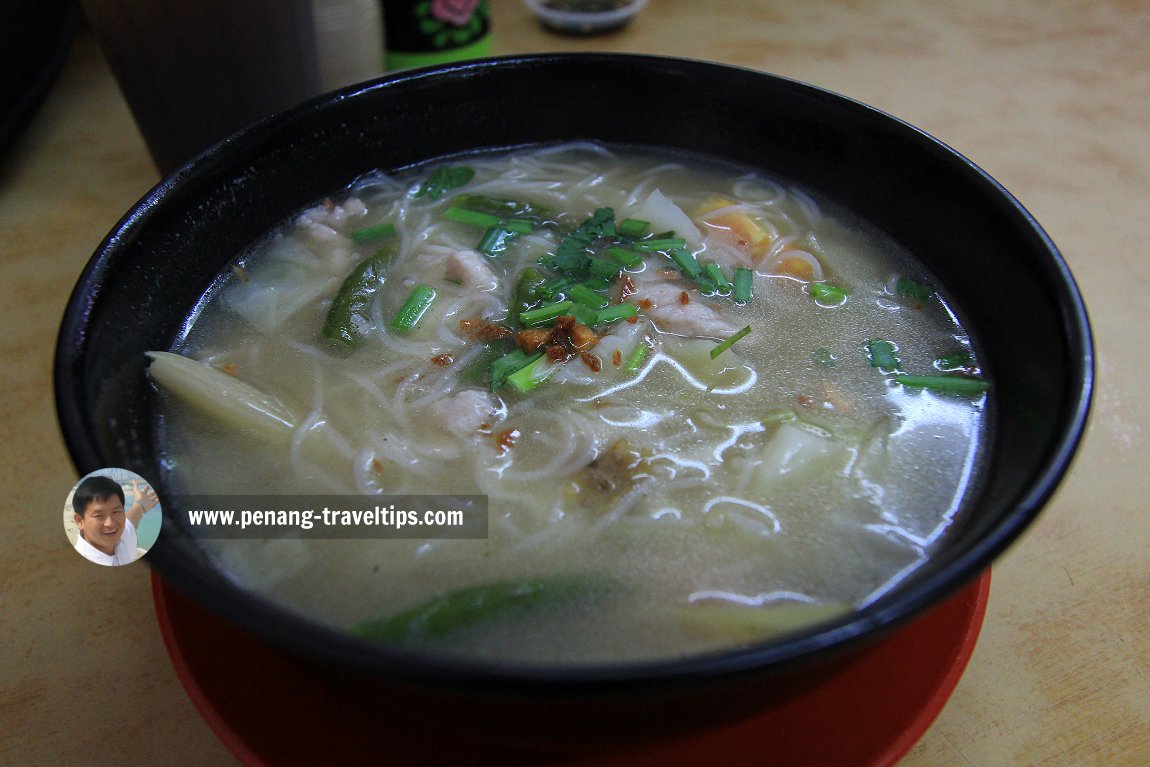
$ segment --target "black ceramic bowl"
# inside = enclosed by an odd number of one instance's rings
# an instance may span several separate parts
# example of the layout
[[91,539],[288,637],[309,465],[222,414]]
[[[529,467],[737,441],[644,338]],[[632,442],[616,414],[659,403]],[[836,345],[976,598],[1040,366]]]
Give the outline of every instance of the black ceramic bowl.
[[[917,254],[965,311],[993,383],[993,436],[978,496],[936,557],[898,588],[850,618],[751,647],[709,656],[642,664],[556,669],[481,665],[372,646],[307,621],[241,589],[211,567],[190,539],[173,535],[170,517],[148,560],[165,578],[203,605],[358,689],[367,704],[459,708],[470,722],[564,740],[599,731],[641,735],[737,715],[815,683],[858,649],[946,596],[979,574],[1033,521],[1068,468],[1088,417],[1094,357],[1085,308],[1067,267],[1046,234],[1015,199],[969,160],[905,123],[844,97],[766,74],[707,63],[639,56],[591,54],[505,58],[404,73],[319,98],[253,126],[207,151],[158,185],[116,226],[83,273],[68,306],[57,348],[55,383],[60,424],[79,472],[117,465],[160,479],[143,351],[169,347],[208,286],[243,248],[293,212],[373,168],[396,169],[470,150],[582,139],[684,150],[736,161],[788,178],[853,209]],[[637,92],[648,102],[676,106],[653,116],[634,109]]]

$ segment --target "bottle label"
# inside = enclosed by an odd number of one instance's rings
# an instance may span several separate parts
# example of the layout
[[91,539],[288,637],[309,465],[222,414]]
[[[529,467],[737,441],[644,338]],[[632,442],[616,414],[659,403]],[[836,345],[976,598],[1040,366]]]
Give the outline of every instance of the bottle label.
[[386,43],[386,62],[389,69],[406,68],[487,55],[490,51],[490,14],[487,0],[420,0],[404,2],[397,0],[384,0],[384,24]]

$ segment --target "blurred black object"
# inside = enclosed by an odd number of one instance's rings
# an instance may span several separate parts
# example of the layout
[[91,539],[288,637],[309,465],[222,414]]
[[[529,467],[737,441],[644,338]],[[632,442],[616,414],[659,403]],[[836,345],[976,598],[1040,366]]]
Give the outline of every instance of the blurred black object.
[[0,156],[6,154],[31,120],[55,81],[73,41],[80,17],[78,0],[1,0],[0,5]]

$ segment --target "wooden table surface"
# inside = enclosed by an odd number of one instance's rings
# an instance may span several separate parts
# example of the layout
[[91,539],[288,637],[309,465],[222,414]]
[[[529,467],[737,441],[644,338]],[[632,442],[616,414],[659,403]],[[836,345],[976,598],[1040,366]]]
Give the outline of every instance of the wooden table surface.
[[[861,0],[653,0],[628,30],[610,37],[569,40],[540,30],[519,0],[492,0],[496,53],[572,50],[636,51],[714,60],[778,73],[856,98],[912,122],[971,158],[1014,193],[1059,244],[1084,293],[1096,333],[1098,384],[1091,425],[1073,469],[1041,518],[996,565],[985,626],[970,664],[948,705],[901,765],[1150,765],[1150,479],[1146,434],[1150,419],[1147,331],[1150,323],[1150,159],[1150,3],[1138,0],[969,0],[961,3]],[[58,324],[70,289],[89,255],[120,216],[159,179],[92,34],[82,29],[56,86],[12,152],[0,160],[0,339],[4,389],[0,402],[8,436],[0,443],[3,477],[16,488],[4,498],[3,519],[14,543],[0,559],[0,765],[117,764],[227,765],[236,763],[190,704],[161,645],[146,566],[95,570],[70,551],[60,522],[62,502],[76,478],[58,434],[51,392],[51,359]]]

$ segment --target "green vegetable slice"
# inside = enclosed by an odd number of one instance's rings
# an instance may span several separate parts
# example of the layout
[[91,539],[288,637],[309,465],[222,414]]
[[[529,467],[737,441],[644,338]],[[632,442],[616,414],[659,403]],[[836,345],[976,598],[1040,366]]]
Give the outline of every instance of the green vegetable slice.
[[618,230],[620,236],[628,238],[638,238],[643,236],[650,225],[650,222],[638,219],[628,218],[619,223]]
[[526,327],[532,327],[547,324],[553,321],[558,317],[568,313],[573,303],[570,299],[547,305],[519,314],[520,324]]
[[895,347],[891,342],[880,339],[871,339],[866,342],[865,346],[870,365],[873,367],[888,370],[898,370],[902,366]]
[[529,311],[539,305],[543,298],[542,288],[547,285],[548,279],[543,273],[533,267],[527,267],[521,271],[515,287],[514,297],[516,305],[516,311],[521,312]]
[[928,389],[941,392],[972,395],[982,394],[990,388],[990,383],[982,379],[956,375],[923,375],[899,374],[895,376],[895,380],[905,386]]
[[401,333],[406,333],[413,329],[433,302],[436,296],[436,291],[428,285],[417,285],[393,319],[390,326],[394,330]]
[[624,302],[600,309],[596,312],[595,325],[611,323],[628,318],[637,316],[638,312],[637,307],[629,302]]
[[823,282],[815,282],[808,285],[808,291],[812,298],[821,303],[826,304],[841,304],[847,300],[849,294],[847,290],[838,286]]
[[350,232],[349,237],[357,244],[362,244],[395,235],[396,230],[394,224],[388,222],[361,228]]
[[534,356],[529,355],[521,349],[517,348],[495,360],[490,364],[490,390],[494,392],[505,384],[509,376],[526,366],[543,355],[541,353]]
[[371,325],[370,308],[376,294],[385,283],[389,265],[398,248],[397,243],[389,243],[386,247],[360,262],[348,275],[337,291],[326,316],[321,332],[323,337],[350,349],[361,345],[366,338],[366,331]]
[[438,200],[449,190],[460,187],[471,181],[475,174],[475,170],[469,166],[441,166],[433,171],[426,181],[419,188],[414,195],[416,198],[426,196],[433,200]]
[[900,296],[925,301],[933,297],[935,293],[934,287],[926,283],[919,282],[907,277],[901,277],[896,284],[896,291]]
[[529,393],[546,379],[554,370],[554,366],[548,366],[546,356],[542,353],[538,353],[530,362],[507,377],[506,383],[521,393]]
[[713,348],[710,352],[711,359],[715,359],[739,340],[752,332],[752,327],[749,325],[736,332]]
[[753,272],[750,268],[744,267],[736,267],[734,270],[733,293],[733,298],[737,303],[744,304],[749,303],[753,297]]
[[612,581],[598,575],[572,575],[485,584],[461,589],[438,595],[419,605],[391,616],[355,624],[349,629],[352,635],[379,642],[415,642],[449,635],[490,620],[512,616],[576,600],[603,595],[613,588]]

